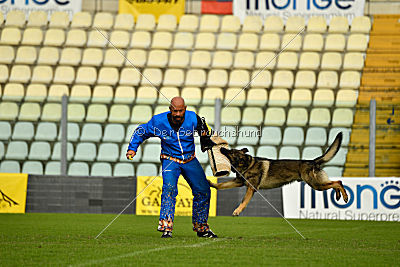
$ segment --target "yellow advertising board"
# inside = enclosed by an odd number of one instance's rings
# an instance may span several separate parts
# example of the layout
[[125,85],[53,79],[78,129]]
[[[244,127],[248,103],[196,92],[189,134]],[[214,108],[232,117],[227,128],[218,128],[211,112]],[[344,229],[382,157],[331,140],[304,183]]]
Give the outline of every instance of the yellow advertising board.
[[14,174],[2,173],[0,176],[0,213],[25,213],[26,201],[28,174]]
[[171,14],[176,16],[178,20],[184,14],[185,10],[185,0],[149,0],[145,1],[131,0],[119,0],[119,13],[129,13],[134,15],[135,19],[141,14],[153,14],[158,22],[159,15],[166,14]]
[[[151,183],[155,176],[137,176],[137,195],[145,188],[146,188],[144,192],[140,194],[136,200],[136,215],[159,215],[160,211],[162,188],[163,181],[162,177],[158,177]],[[176,199],[175,214],[177,216],[191,216],[192,214],[193,199],[192,192],[190,187],[184,178],[181,175],[178,181],[178,194]],[[217,192],[212,189],[211,194],[209,216],[216,216]],[[217,178],[211,176],[206,178],[215,183],[217,182]]]

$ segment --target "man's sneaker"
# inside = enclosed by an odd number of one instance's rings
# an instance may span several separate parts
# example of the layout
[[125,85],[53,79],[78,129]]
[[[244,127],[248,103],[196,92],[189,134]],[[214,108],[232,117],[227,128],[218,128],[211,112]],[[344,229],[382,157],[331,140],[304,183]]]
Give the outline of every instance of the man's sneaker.
[[167,231],[163,232],[163,233],[161,237],[162,238],[172,238],[172,232],[170,231]]
[[203,232],[197,232],[197,236],[199,237],[208,238],[215,238],[219,237],[210,230]]

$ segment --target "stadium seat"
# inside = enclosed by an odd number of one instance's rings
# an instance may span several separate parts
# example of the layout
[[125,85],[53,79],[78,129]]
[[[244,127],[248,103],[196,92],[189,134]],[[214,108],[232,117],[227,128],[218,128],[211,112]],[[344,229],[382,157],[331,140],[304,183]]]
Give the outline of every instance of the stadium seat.
[[9,74],[8,67],[5,65],[0,65],[0,83],[4,83],[8,80],[9,76]]
[[289,103],[290,96],[289,95],[289,91],[286,89],[279,89],[275,88],[270,91],[268,104],[270,105],[268,106],[282,106],[284,107],[288,105]]
[[30,65],[35,63],[37,59],[36,49],[32,46],[20,46],[19,48],[18,46],[17,53],[15,59],[15,64],[25,64]]
[[314,108],[311,110],[309,124],[311,126],[326,127],[330,124],[331,118],[329,110],[326,108]]
[[3,173],[21,173],[20,165],[18,162],[18,161],[7,160],[3,160],[0,164],[0,172]]
[[351,27],[350,32],[353,33],[360,33],[369,34],[371,27],[371,21],[369,17],[367,16],[357,16],[352,19]]
[[291,106],[295,106],[306,107],[310,106],[312,102],[312,95],[310,90],[308,89],[296,89],[292,91],[291,98],[290,102]]
[[322,16],[313,16],[309,18],[307,25],[307,32],[318,33],[323,33],[326,31],[327,27],[326,21],[324,17]]
[[186,74],[185,85],[185,86],[202,87],[205,85],[206,81],[206,74],[204,70],[198,69],[189,69]]
[[87,163],[83,162],[79,162],[73,161],[75,162],[70,163],[68,167],[68,175],[71,176],[89,176],[89,167]]
[[53,82],[53,83],[68,84],[68,85],[72,84],[75,80],[75,72],[72,66],[57,66],[54,77]]
[[[67,135],[68,141],[74,142],[78,141],[78,140],[80,136],[80,129],[78,123],[69,122],[67,125]],[[61,140],[61,129],[60,129],[58,137],[58,140]]]
[[185,32],[196,32],[199,26],[198,16],[189,14],[186,14],[182,16],[181,17],[179,21],[178,31]]
[[83,104],[68,104],[68,121],[75,122],[82,122],[85,118],[85,108]]
[[268,127],[263,127],[261,136],[260,141],[260,145],[278,145],[281,143],[282,137],[281,131],[279,127],[271,126],[266,126]]
[[43,44],[45,46],[54,46],[59,47],[63,45],[65,43],[66,37],[64,30],[60,29],[48,29],[46,32]]
[[92,99],[91,97],[92,103],[102,103],[106,104],[111,103],[111,102],[113,98],[113,89],[111,86],[105,85],[97,85],[93,90]]
[[238,125],[241,120],[241,112],[239,108],[237,107],[226,107],[222,109],[221,116],[221,124],[224,125]]
[[43,102],[47,96],[47,89],[45,85],[43,84],[29,84],[26,91],[25,97],[25,101],[32,102]]
[[347,107],[352,108],[350,107],[355,107],[357,103],[358,93],[358,91],[350,89],[342,89],[337,92],[337,94],[335,104],[338,107]]
[[97,12],[94,17],[92,27],[104,30],[110,30],[113,25],[114,21],[113,16],[111,13],[103,12]]
[[312,70],[316,71],[320,66],[320,57],[318,53],[314,52],[304,52],[300,54],[299,67],[297,67],[301,70]]
[[265,18],[264,25],[264,32],[269,32],[278,33],[282,31],[283,31],[284,24],[282,18],[279,16],[268,16]]
[[71,94],[69,98],[69,101],[74,102],[84,103],[88,103],[91,98],[91,90],[89,86],[87,85],[74,85],[71,90]]
[[46,161],[50,159],[51,154],[51,150],[50,145],[48,142],[44,141],[36,141],[31,143],[28,159],[31,160],[39,160]]
[[33,28],[28,28],[24,31],[24,35],[23,33],[21,44],[24,45],[40,46],[42,44],[43,40],[43,32],[41,29]]
[[[61,53],[59,64],[64,65],[78,66],[81,63],[82,55],[81,49],[77,48],[75,48],[67,47],[62,50]],[[82,64],[87,65],[87,54],[86,56],[84,52],[85,63],[82,59]]]
[[32,175],[43,175],[43,166],[41,162],[37,161],[27,161],[23,163],[22,172],[22,173],[26,173]]
[[312,160],[322,155],[323,153],[321,147],[305,147],[302,152],[302,156],[301,159],[304,160]]
[[328,165],[333,165],[344,166],[346,161],[346,157],[348,150],[349,149],[345,148],[342,147],[337,153],[330,161],[325,164]]
[[276,88],[291,88],[293,85],[294,79],[293,74],[291,71],[285,70],[279,70],[275,72],[273,80],[272,86]]
[[240,20],[237,16],[231,15],[226,15],[222,17],[221,26],[221,32],[225,32],[236,33],[240,30],[241,26]]
[[159,16],[156,30],[159,32],[160,31],[168,31],[173,32],[176,30],[177,24],[177,19],[175,15],[165,14],[163,14]]
[[306,109],[304,108],[297,107],[295,108],[290,108],[288,114],[286,124],[289,126],[304,126],[307,124],[308,120],[308,114]]
[[310,51],[321,52],[324,46],[324,40],[322,35],[320,34],[315,34],[311,33],[313,34],[306,34],[304,38],[303,45],[302,49],[304,50],[302,51]]
[[271,74],[270,71],[266,70],[261,70],[263,71],[257,70],[256,70],[252,72],[251,78],[251,82],[250,86],[253,88],[269,88],[271,84],[272,80]]
[[[62,143],[58,142],[54,144],[52,153],[51,158],[51,160],[59,161],[61,158],[61,144]],[[67,145],[67,160],[70,161],[72,160],[74,153],[74,146],[71,144],[73,143],[68,142]]]
[[2,55],[0,59],[0,64],[6,64],[10,65],[14,60],[15,55],[13,47],[8,45],[1,45],[0,48],[0,54]]
[[136,86],[140,83],[141,79],[141,76],[138,70],[134,68],[130,67],[127,67],[122,69],[120,76],[119,84],[121,85],[128,86]]
[[103,123],[107,120],[108,116],[108,113],[106,105],[100,104],[90,104],[87,111],[86,120],[88,122],[94,122]]
[[155,32],[153,36],[153,38],[151,48],[154,49],[170,49],[172,45],[173,39],[173,37],[171,33],[167,32]]
[[343,136],[342,142],[342,146],[347,146],[349,143],[350,142],[351,128],[334,127],[330,129],[329,134],[328,143],[331,144],[334,140],[339,132],[342,132]]
[[364,65],[364,57],[362,53],[354,52],[350,52],[352,53],[346,53],[344,56],[343,65],[343,69],[346,70],[354,70],[361,71]]
[[330,177],[342,177],[343,173],[343,168],[331,166],[329,166],[322,169],[327,173],[327,175]]
[[261,37],[260,41],[259,48],[261,51],[267,50],[268,51],[278,51],[280,47],[280,38],[278,34],[274,33],[264,33]]
[[305,21],[303,17],[299,16],[289,16],[286,22],[285,28],[285,32],[290,33],[294,33],[296,34],[305,29]]
[[56,123],[46,122],[39,122],[37,126],[37,128],[35,136],[35,140],[40,141],[55,141],[57,137],[57,127]]
[[73,15],[71,23],[71,28],[89,28],[92,24],[92,15],[88,12],[78,12]]
[[154,88],[149,86],[142,86],[141,88],[140,86],[137,92],[136,103],[139,104],[154,104],[157,100],[158,92],[159,91]]
[[194,87],[184,87],[181,92],[181,97],[185,99],[185,103],[188,105],[198,105],[200,102],[202,98],[201,97],[201,92],[200,88]]
[[243,126],[258,126],[262,124],[263,122],[263,112],[261,108],[257,107],[246,107],[243,112],[242,120],[241,121]]
[[5,101],[14,101],[19,102],[23,99],[24,95],[24,87],[22,84],[16,83],[7,83],[4,88],[2,100]]
[[52,13],[49,22],[49,27],[52,28],[57,28],[64,29],[68,27],[70,23],[70,19],[68,13],[60,11],[56,11]]
[[91,167],[90,176],[108,176],[108,177],[112,175],[112,168],[110,163],[100,162],[95,162]]
[[53,79],[53,71],[52,67],[48,66],[38,65],[33,68],[33,73],[31,79],[31,83],[35,83],[50,84]]
[[211,61],[211,56],[210,52],[206,51],[194,51],[192,54],[190,66],[194,68],[201,68],[206,69],[210,67]]
[[93,67],[82,66],[78,68],[75,81],[77,84],[81,84],[94,85],[97,79],[97,74],[96,69],[97,68]]
[[246,98],[245,94],[245,90],[242,88],[228,88],[226,91],[224,101],[224,105],[228,105],[228,103],[232,106],[243,106],[244,103]]
[[172,98],[176,96],[179,96],[179,91],[177,87],[162,87],[160,90],[158,97],[158,104],[160,104],[169,105]]
[[147,67],[164,68],[167,66],[168,60],[168,55],[167,51],[163,50],[158,50],[154,49],[156,50],[151,50],[149,53],[147,63]]
[[[0,122],[0,140],[5,140],[7,141],[11,136],[11,126],[9,122],[1,121]],[[3,144],[2,142],[1,144]]]
[[342,65],[342,56],[340,53],[336,52],[327,52],[322,55],[321,64],[321,69],[324,70],[340,70]]
[[233,63],[233,57],[231,52],[227,51],[215,51],[214,54],[211,66],[213,68],[218,68],[229,69],[232,67]]
[[114,103],[125,104],[130,104],[134,102],[135,96],[135,91],[133,87],[131,86],[118,86],[115,91],[114,99]]
[[271,159],[277,159],[277,149],[273,146],[259,146],[257,150],[256,157],[268,158]]
[[97,157],[97,161],[101,161],[114,162],[118,161],[120,153],[119,152],[119,148],[117,144],[113,143],[103,143],[101,144],[100,144],[98,153]]
[[345,88],[358,89],[360,86],[361,76],[359,72],[357,71],[343,71],[340,76],[340,80],[339,87],[341,88]]
[[11,69],[10,77],[9,78],[9,82],[24,83],[28,83],[31,77],[31,71],[29,66],[25,65],[13,65]]
[[78,143],[76,147],[76,151],[74,156],[74,160],[77,161],[94,161],[96,157],[97,153],[96,149],[96,145],[94,143],[90,143],[82,142],[83,143]]
[[[114,48],[111,49],[116,49],[113,47],[115,47],[121,49],[125,49],[128,47],[130,40],[130,36],[129,32],[121,30],[115,30],[111,32],[110,37],[110,42],[112,45],[108,44]],[[115,52],[119,53],[118,51]]]
[[61,165],[59,161],[50,161],[46,163],[44,173],[46,175],[60,175],[61,173],[60,165]]
[[332,17],[329,24],[329,28],[328,32],[331,33],[347,33],[349,28],[348,21],[347,17],[341,16],[335,16],[333,17]]
[[26,142],[22,141],[10,141],[8,144],[6,153],[5,155],[5,159],[18,160],[24,160],[27,158],[28,154],[28,146]]
[[326,144],[327,140],[327,136],[326,131],[324,128],[320,127],[309,127],[307,130],[305,142],[306,147],[307,146],[323,146]]
[[7,27],[12,27],[23,28],[25,25],[26,21],[26,17],[25,13],[21,10],[10,10],[7,14],[5,25]]
[[273,52],[258,52],[256,58],[255,66],[257,69],[270,70],[275,69],[275,67],[277,60],[277,55]]
[[262,88],[253,88],[249,90],[248,90],[247,94],[246,105],[249,106],[260,106],[264,107],[266,105],[268,97],[267,94],[267,90]]
[[213,69],[208,72],[207,82],[207,86],[212,87],[224,87],[227,85],[228,81],[228,74],[226,70],[214,69]]
[[54,84],[50,86],[47,99],[47,102],[61,102],[63,94],[64,95],[69,95],[69,89],[67,85],[58,84]]
[[[103,60],[103,52],[101,49],[97,48],[86,48],[83,52],[82,61],[82,65],[89,66],[93,66],[98,67],[102,64]],[[118,58],[118,54],[116,57]]]
[[104,129],[104,134],[102,137],[102,141],[105,142],[112,142],[119,143],[124,141],[125,134],[125,130],[123,125],[122,124],[112,123],[114,124],[109,123],[108,125],[107,123]]
[[278,159],[280,159],[299,160],[300,158],[300,152],[298,147],[292,146],[282,146],[279,151],[279,155]]
[[198,161],[202,164],[208,164],[209,162],[208,153],[206,152],[202,152],[200,148],[200,146],[195,146],[195,154]]
[[223,98],[223,91],[221,88],[215,87],[209,87],[204,90],[202,102],[203,105],[214,105],[216,99],[218,98],[222,100]]
[[352,110],[349,108],[338,108],[334,110],[332,118],[332,126],[335,127],[351,127],[353,123],[353,119],[354,115]]
[[134,167],[133,164],[129,163],[118,163],[114,165],[113,176],[116,177],[132,176],[135,175]]
[[367,35],[363,34],[352,34],[348,37],[347,41],[346,50],[352,52],[352,51],[359,52],[364,52],[367,50],[368,44],[368,39]]
[[302,39],[301,35],[293,34],[284,34],[282,38],[281,45],[281,50],[288,51],[298,51],[301,49],[302,43]]
[[39,52],[38,61],[37,59],[37,64],[49,65],[53,66],[57,64],[59,60],[59,52],[57,48],[53,47],[42,47]]
[[242,32],[246,32],[257,33],[261,31],[263,24],[263,23],[260,16],[251,16],[251,15],[245,17],[243,25]]
[[281,126],[285,123],[286,119],[285,111],[283,108],[279,107],[271,107],[267,108],[265,117],[264,118],[264,125],[273,126]]
[[236,35],[232,33],[220,33],[218,36],[216,44],[216,49],[219,50],[233,50],[236,48],[237,42]]
[[[123,65],[125,60],[125,59],[116,49],[112,48],[106,50],[104,58],[103,66],[115,67],[119,67]],[[96,64],[99,61],[97,57],[96,60],[97,60]]]
[[133,123],[146,123],[151,119],[152,115],[152,111],[151,106],[147,105],[136,105],[132,107],[131,118],[130,122]]
[[115,104],[111,106],[108,121],[111,123],[126,123],[129,121],[130,117],[130,110],[128,105]]
[[254,55],[252,52],[246,51],[241,51],[237,53],[236,53],[234,62],[233,67],[237,69],[252,69],[254,65]]
[[175,34],[175,36],[173,44],[173,48],[176,49],[182,49],[189,50],[193,48],[194,42],[194,37],[192,33],[184,32],[179,32]]
[[[203,32],[197,34],[194,48],[197,50],[213,50],[215,47],[216,42],[214,34],[207,32]],[[179,48],[181,47],[176,47]]]
[[78,47],[82,47],[86,46],[87,42],[87,38],[86,33],[84,30],[80,29],[71,29],[67,34],[66,40],[65,42],[65,46]]
[[149,31],[153,31],[154,30],[156,25],[156,21],[154,15],[150,14],[140,14],[137,18],[135,30]]
[[119,79],[119,73],[117,68],[111,67],[102,67],[99,72],[97,83],[100,84],[114,86],[116,85]]
[[198,116],[199,115],[201,117],[207,118],[207,122],[210,126],[210,124],[214,124],[215,120],[215,108],[212,106],[201,106],[199,110]]
[[237,49],[240,50],[246,50],[253,51],[257,50],[259,41],[257,35],[253,33],[242,33],[239,37],[238,45]]
[[283,53],[279,54],[277,62],[277,69],[280,69],[293,70],[297,69],[298,61],[298,55],[294,52],[281,52]]
[[136,175],[137,176],[153,176],[162,175],[158,172],[157,168],[157,165],[153,163],[142,163],[137,166]]
[[318,79],[317,86],[319,88],[328,88],[335,89],[338,85],[338,76],[337,72],[333,71],[320,71],[318,75]]
[[0,25],[1,27],[4,22],[4,17],[3,13],[0,13]]
[[248,85],[250,81],[250,77],[249,72],[245,70],[241,70],[235,69],[236,70],[232,70],[229,75],[229,79],[228,86],[233,87],[238,87],[242,88]]
[[[18,120],[23,121],[31,121],[35,122],[39,120],[40,114],[40,107],[38,103],[34,103],[24,102],[20,107],[20,111],[18,116]],[[45,109],[43,109],[43,115],[45,112]],[[46,108],[46,105],[48,104],[45,104],[44,108]],[[43,116],[42,114],[42,119],[43,121]]]
[[101,140],[102,136],[102,128],[100,124],[96,123],[85,123],[82,128],[81,134],[80,137],[80,141],[85,142],[98,142]]
[[202,15],[200,19],[200,26],[199,31],[202,32],[218,32],[218,31],[220,27],[220,20],[218,16],[214,15]]
[[129,31],[133,29],[134,25],[134,19],[133,15],[129,14],[117,14],[115,17],[114,30],[124,30]]
[[[252,126],[243,126],[239,128],[239,130],[237,142],[238,145],[254,145],[258,144],[259,138],[260,134],[261,136],[260,128]],[[250,154],[254,155],[254,148],[253,151],[250,151],[250,148],[249,150]]]
[[171,50],[169,57],[169,61],[168,66],[174,68],[185,68],[189,65],[189,61],[190,55],[189,57],[189,52],[182,50],[173,50],[172,52]]
[[146,49],[150,47],[151,41],[151,37],[149,32],[139,31],[134,31],[131,36],[130,47],[133,48],[137,48]]
[[325,44],[325,48],[324,46],[325,51],[329,51],[340,52],[344,51],[345,47],[345,36],[342,34],[330,34],[326,37]]
[[2,101],[4,102],[0,102],[0,120],[2,121],[6,120],[7,121],[15,121],[16,117],[17,118],[19,110],[18,105],[15,103],[10,102],[6,102]]
[[143,77],[147,77],[145,78],[143,78],[140,85],[157,86],[161,85],[163,75],[161,70],[156,68],[147,68],[143,70]]
[[334,99],[335,99],[333,90],[329,89],[317,89],[314,93],[313,107],[314,106],[331,107],[334,103]]
[[[222,125],[219,132],[219,136],[226,140],[230,145],[236,144],[237,134],[237,126],[228,126]],[[196,143],[196,138],[195,141]]]
[[288,145],[301,146],[304,142],[304,133],[302,128],[300,127],[286,127],[284,131],[283,136],[282,145]]
[[127,60],[125,61],[125,65],[131,67],[144,67],[147,61],[147,55],[146,51],[139,49],[133,49],[129,50],[126,56]]
[[[121,145],[120,153],[120,157],[119,161],[126,162],[128,161],[126,157],[126,154],[128,146],[126,143]],[[142,157],[142,147],[144,146],[139,146],[135,156],[131,162],[140,162]],[[130,134],[127,134],[125,142],[126,140],[127,144],[130,140],[134,130],[139,125],[132,125],[135,127],[129,127],[128,126],[128,130],[131,128],[132,130],[128,132]],[[152,138],[150,139],[154,139],[156,138]],[[148,140],[150,140],[149,138]]]
[[29,141],[33,139],[34,133],[34,127],[32,123],[30,122],[23,122],[19,121],[15,123],[12,136],[12,140],[18,140]]
[[161,146],[158,144],[147,144],[145,145],[143,150],[144,150],[142,158],[142,161],[145,162],[159,163],[160,159],[159,160],[159,156],[161,152]]
[[103,31],[103,30],[99,32],[98,30],[93,30],[89,32],[88,33],[88,37],[87,46],[90,47],[103,48],[107,46],[108,44],[109,36],[107,32]]

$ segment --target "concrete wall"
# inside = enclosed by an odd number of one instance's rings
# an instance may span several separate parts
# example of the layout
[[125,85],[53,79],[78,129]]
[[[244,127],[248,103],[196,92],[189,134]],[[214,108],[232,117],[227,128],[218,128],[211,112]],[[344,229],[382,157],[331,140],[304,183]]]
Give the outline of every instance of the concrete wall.
[[[30,175],[28,181],[28,186],[26,212],[80,213],[119,213],[136,195],[136,177],[72,177],[50,176],[42,176]],[[222,216],[230,216],[235,208],[238,206],[245,194],[246,187],[218,191],[217,198],[217,215]],[[240,216],[256,216],[277,217],[279,216],[260,195],[256,193],[247,208]],[[282,213],[283,208],[281,188],[271,190],[264,190],[260,192]],[[128,214],[135,214],[136,203],[134,203],[123,213]],[[229,178],[218,179],[221,183]]]

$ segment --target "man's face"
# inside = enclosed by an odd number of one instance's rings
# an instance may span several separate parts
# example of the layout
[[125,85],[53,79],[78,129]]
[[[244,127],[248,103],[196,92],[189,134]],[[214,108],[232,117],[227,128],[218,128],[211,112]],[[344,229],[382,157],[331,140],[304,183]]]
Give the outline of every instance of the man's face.
[[184,121],[184,117],[186,109],[186,106],[183,105],[179,106],[172,106],[172,104],[169,108],[171,112],[172,117],[172,121],[176,124],[182,123]]

